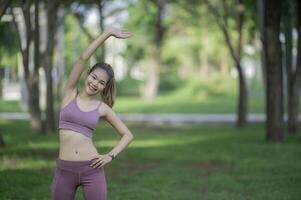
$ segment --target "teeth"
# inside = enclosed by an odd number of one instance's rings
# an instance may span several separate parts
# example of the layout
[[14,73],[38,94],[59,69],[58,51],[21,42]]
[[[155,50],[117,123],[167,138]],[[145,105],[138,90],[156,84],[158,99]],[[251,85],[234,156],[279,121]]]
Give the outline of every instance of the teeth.
[[91,86],[89,84],[89,86],[92,91],[96,91],[96,89],[95,89]]

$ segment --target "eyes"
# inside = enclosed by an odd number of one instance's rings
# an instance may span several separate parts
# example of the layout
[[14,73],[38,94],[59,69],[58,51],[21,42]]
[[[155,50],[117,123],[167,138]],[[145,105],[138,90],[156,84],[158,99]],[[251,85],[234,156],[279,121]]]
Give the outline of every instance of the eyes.
[[[95,75],[91,73],[90,76],[94,82],[94,80],[98,80],[98,77]],[[99,82],[101,85],[105,85],[105,82],[102,80],[101,80]]]

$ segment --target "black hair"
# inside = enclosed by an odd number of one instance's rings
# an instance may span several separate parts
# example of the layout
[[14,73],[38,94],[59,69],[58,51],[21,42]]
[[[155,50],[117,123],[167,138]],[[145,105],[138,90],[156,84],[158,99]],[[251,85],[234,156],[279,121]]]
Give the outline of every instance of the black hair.
[[107,74],[109,76],[109,80],[107,81],[106,86],[101,93],[102,100],[112,108],[114,104],[116,95],[116,90],[115,77],[113,69],[111,65],[106,63],[100,62],[98,63],[97,63],[88,71],[88,75],[89,74],[97,68],[103,69]]

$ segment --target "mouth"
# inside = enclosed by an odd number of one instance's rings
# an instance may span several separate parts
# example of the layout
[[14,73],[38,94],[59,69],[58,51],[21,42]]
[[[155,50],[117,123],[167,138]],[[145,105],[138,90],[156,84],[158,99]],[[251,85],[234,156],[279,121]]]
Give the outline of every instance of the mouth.
[[89,89],[93,92],[96,92],[98,90],[90,84],[88,85]]

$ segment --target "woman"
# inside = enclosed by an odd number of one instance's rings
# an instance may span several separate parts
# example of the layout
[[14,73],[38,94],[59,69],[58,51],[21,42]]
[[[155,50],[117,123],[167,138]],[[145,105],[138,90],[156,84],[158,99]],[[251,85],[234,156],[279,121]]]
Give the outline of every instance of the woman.
[[[113,160],[133,139],[133,135],[124,124],[116,115],[112,109],[115,97],[115,84],[114,73],[111,66],[105,63],[97,63],[90,69],[85,81],[84,87],[82,91],[78,91],[77,87],[81,75],[85,69],[85,64],[98,47],[107,39],[112,36],[122,39],[130,37],[132,33],[116,29],[109,29],[92,42],[76,61],[66,84],[65,90],[60,113],[59,128],[59,138],[60,142],[59,155],[56,159],[56,170],[52,182],[52,199],[59,200],[73,200],[78,186],[83,186],[84,196],[86,200],[105,200],[107,197],[107,189],[106,180],[104,172],[104,166]],[[109,152],[105,154],[98,154],[97,150],[92,141],[93,132],[101,118],[105,120],[113,126],[121,136],[119,143]],[[101,94],[101,102],[97,98],[97,94]]]

